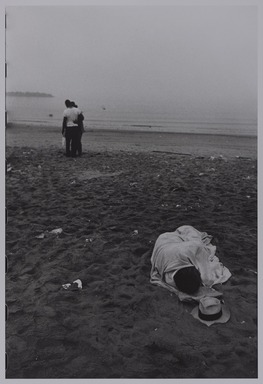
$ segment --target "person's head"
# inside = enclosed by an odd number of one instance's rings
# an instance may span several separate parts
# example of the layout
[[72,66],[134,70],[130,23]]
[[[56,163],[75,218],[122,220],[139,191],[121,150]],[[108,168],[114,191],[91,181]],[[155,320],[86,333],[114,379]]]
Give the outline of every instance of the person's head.
[[74,101],[71,101],[71,106],[77,108],[78,107]]
[[70,108],[71,106],[71,102],[68,98],[66,101],[65,99],[65,104],[67,108]]
[[199,272],[196,267],[192,266],[190,267],[185,267],[177,271],[174,276],[174,281],[178,289],[179,290],[185,293],[189,294],[193,294],[197,292],[202,283],[201,277]]

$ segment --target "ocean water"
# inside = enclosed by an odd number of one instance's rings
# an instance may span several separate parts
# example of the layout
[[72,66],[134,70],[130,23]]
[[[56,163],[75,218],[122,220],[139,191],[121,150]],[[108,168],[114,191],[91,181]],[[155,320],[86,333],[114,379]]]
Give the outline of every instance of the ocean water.
[[[102,129],[119,130],[128,130],[152,132],[164,132],[210,134],[239,135],[244,136],[257,136],[257,121],[252,119],[248,120],[226,119],[223,118],[215,120],[189,118],[187,120],[176,115],[172,111],[166,112],[153,110],[146,112],[139,108],[123,108],[119,109],[100,106],[92,108],[85,106],[85,102],[78,105],[82,110],[85,117],[84,124],[86,129],[98,130]],[[64,101],[55,97],[28,97],[6,96],[6,102],[7,122],[12,123],[40,124],[43,125],[58,126],[62,126],[62,115],[64,108]]]

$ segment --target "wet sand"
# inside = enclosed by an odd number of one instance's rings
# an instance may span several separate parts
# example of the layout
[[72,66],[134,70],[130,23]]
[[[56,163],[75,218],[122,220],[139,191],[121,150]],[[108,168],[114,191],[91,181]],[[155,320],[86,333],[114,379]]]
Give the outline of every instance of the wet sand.
[[[254,136],[236,136],[212,135],[180,133],[121,131],[99,130],[95,131],[87,130],[82,137],[83,147],[84,150],[111,151],[156,152],[165,152],[191,155],[220,156],[220,155],[230,157],[241,156],[255,158],[257,157],[257,138]],[[54,146],[59,148],[61,144],[60,128],[52,126],[41,126],[13,125],[7,131],[6,140],[7,145],[16,146],[28,146],[36,148],[47,146]]]
[[[51,128],[8,127],[6,135],[6,156],[7,160],[6,193],[8,213],[8,223],[6,229],[6,252],[8,259],[6,279],[6,302],[8,306],[8,319],[6,329],[6,350],[8,354],[7,378],[242,378],[257,378],[257,169],[256,138],[206,137],[202,135],[114,132],[85,132],[83,138],[84,156],[74,159],[64,157],[60,133]],[[213,235],[212,244],[217,245],[217,255],[226,267],[230,269],[232,276],[225,284],[217,286],[232,314],[229,322],[208,327],[194,319],[189,313],[196,304],[179,302],[177,296],[164,289],[150,284],[151,254],[156,239],[161,233],[174,230],[185,223]],[[77,279],[82,280],[82,289],[66,290],[61,286]],[[50,231],[61,228],[62,232],[57,234]]]

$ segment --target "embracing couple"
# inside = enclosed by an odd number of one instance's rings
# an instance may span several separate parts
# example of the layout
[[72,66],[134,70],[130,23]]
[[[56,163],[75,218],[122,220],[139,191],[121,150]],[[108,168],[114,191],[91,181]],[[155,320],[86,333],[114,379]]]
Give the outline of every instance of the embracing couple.
[[66,108],[63,113],[63,117],[62,134],[66,141],[66,157],[74,157],[82,155],[82,147],[81,140],[84,129],[83,123],[84,117],[82,112],[74,102],[67,99],[65,102]]

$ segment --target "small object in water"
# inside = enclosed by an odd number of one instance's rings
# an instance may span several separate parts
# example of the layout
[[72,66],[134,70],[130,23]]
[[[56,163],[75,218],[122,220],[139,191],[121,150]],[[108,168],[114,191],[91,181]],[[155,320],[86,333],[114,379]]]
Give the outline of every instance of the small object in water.
[[49,117],[53,117],[53,114],[49,114]]

